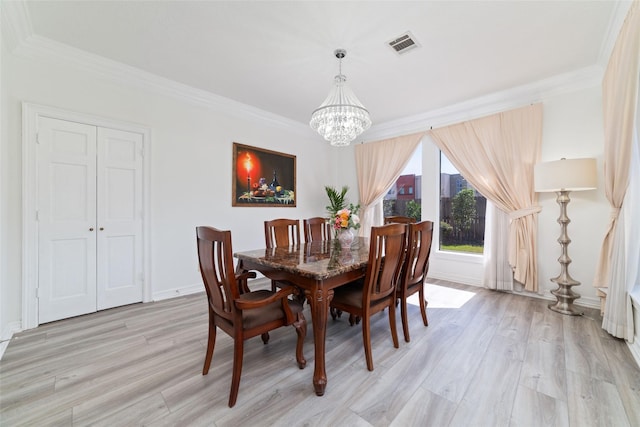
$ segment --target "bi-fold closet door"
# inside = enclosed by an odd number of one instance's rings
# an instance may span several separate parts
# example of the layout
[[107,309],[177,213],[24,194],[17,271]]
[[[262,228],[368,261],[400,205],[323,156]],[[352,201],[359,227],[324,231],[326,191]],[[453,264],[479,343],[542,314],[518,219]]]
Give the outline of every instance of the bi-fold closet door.
[[142,232],[143,228],[142,145],[143,138],[141,134],[40,116],[38,123],[37,150],[38,296],[38,323],[43,323],[142,301],[143,289],[143,257]]

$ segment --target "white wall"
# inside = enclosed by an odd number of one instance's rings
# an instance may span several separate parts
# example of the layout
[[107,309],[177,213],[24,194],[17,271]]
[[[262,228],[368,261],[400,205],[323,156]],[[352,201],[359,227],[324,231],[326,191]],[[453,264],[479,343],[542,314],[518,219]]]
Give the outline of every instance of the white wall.
[[[264,246],[263,221],[268,218],[284,217],[301,218],[324,214],[327,203],[324,184],[336,185],[335,168],[331,159],[335,152],[307,127],[271,126],[259,120],[245,120],[211,107],[148,91],[132,84],[120,83],[53,61],[20,57],[3,51],[2,79],[9,83],[3,87],[2,168],[0,179],[2,186],[2,280],[0,284],[0,331],[21,320],[21,231],[22,227],[21,190],[22,181],[21,158],[21,105],[23,101],[142,125],[151,129],[151,178],[150,193],[151,286],[153,298],[164,298],[201,285],[195,246],[195,225],[210,225],[233,231],[234,250],[246,250]],[[297,155],[297,208],[251,208],[231,206],[232,145],[233,141]]]
[[15,147],[10,136],[9,103],[8,91],[10,83],[7,71],[7,54],[3,40],[0,53],[1,81],[0,96],[0,248],[0,310],[0,352],[1,356],[11,335],[20,329],[20,313],[15,310],[21,305],[20,296],[20,254],[21,222],[13,207],[19,204],[20,184],[11,180],[19,170],[19,157],[15,157],[19,151],[19,147]]

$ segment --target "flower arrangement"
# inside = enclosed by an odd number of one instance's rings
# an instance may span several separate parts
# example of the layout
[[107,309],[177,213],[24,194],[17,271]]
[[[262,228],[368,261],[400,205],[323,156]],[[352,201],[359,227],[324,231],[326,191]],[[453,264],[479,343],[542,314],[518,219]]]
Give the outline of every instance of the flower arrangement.
[[350,204],[348,208],[344,208],[339,210],[336,214],[334,220],[333,227],[335,230],[346,229],[351,229],[349,228],[358,229],[360,226],[360,219],[357,214],[361,205],[356,205]]
[[331,186],[325,186],[325,190],[327,194],[330,204],[326,206],[327,212],[331,218],[335,218],[338,211],[346,207],[346,194],[348,191],[348,186],[343,186],[341,190],[339,191],[335,188]]

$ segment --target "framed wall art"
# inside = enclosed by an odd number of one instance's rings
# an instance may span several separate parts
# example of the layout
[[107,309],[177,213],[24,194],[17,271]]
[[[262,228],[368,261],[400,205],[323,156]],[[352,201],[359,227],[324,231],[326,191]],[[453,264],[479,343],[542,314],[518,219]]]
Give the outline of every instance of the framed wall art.
[[234,142],[233,147],[232,206],[261,207],[296,207],[296,156],[241,144]]

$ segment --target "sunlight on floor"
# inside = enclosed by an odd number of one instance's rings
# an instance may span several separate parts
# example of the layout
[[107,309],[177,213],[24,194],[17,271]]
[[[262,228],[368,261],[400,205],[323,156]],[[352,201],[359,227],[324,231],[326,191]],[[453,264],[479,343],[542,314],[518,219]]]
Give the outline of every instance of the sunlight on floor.
[[[428,302],[428,308],[460,308],[476,294],[472,292],[426,283],[425,288],[425,297]],[[417,293],[410,296],[407,300],[409,304],[419,306],[419,294]]]

